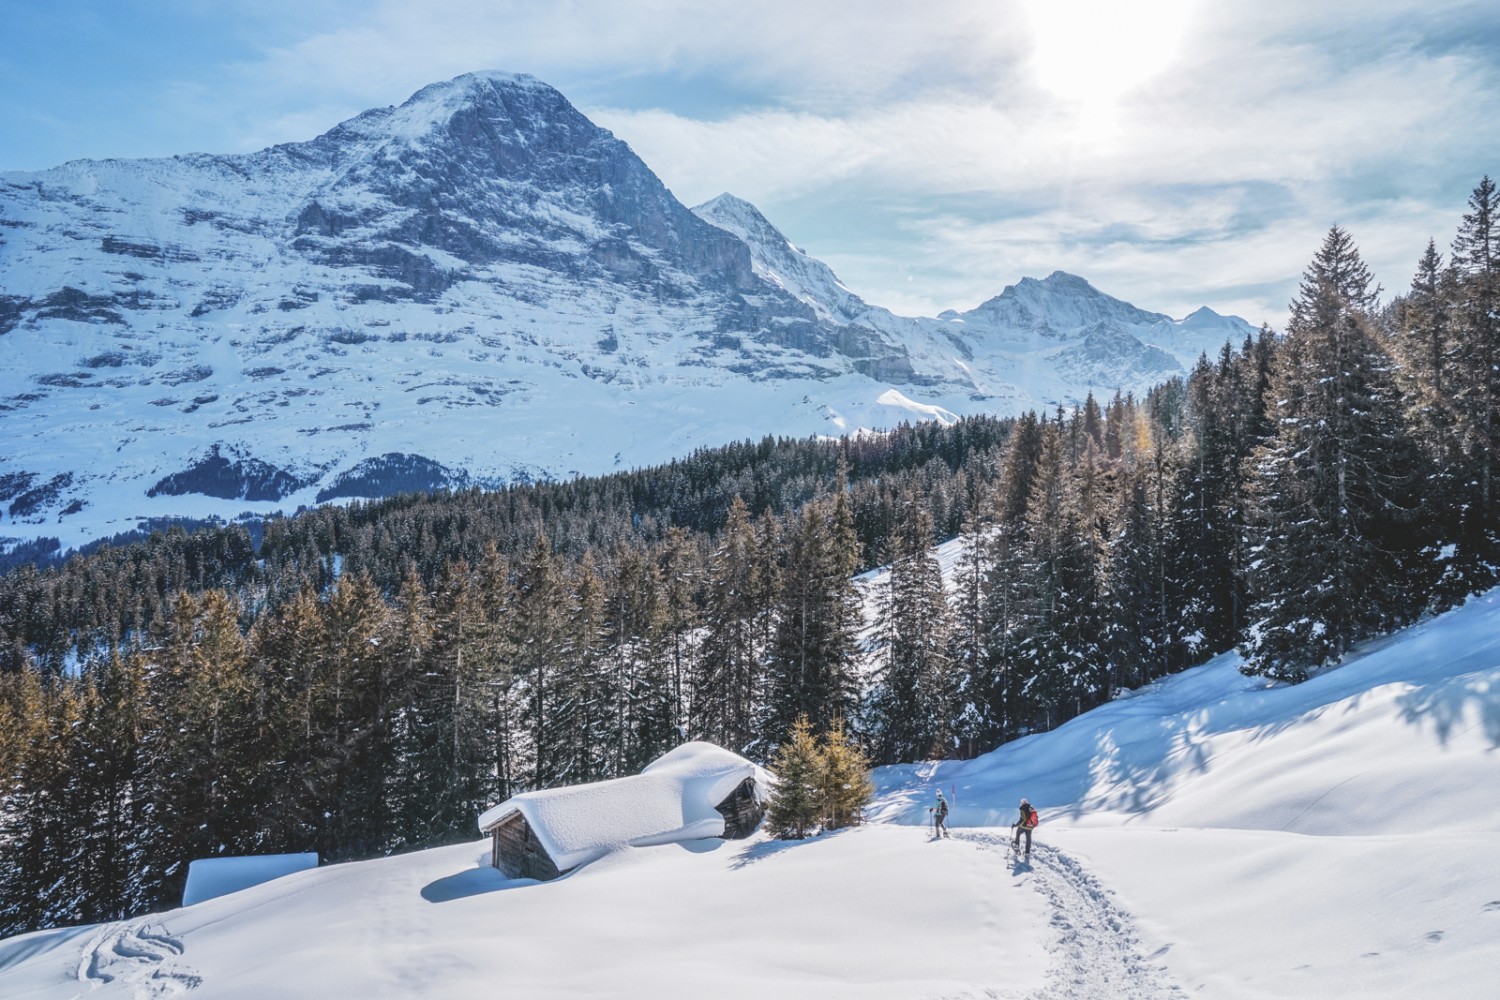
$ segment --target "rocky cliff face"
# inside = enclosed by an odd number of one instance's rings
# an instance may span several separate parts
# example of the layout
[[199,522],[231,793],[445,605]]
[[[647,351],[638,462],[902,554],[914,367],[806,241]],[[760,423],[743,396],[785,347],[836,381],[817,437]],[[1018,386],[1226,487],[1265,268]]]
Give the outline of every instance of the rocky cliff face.
[[[589,122],[557,91],[530,77],[484,72],[427,87],[400,106],[369,111],[312,140],[241,156],[190,155],[158,160],[75,162],[42,173],[0,173],[0,540],[60,536],[67,545],[135,527],[143,518],[233,516],[397,490],[495,484],[661,461],[692,448],[765,433],[828,433],[982,409],[1012,411],[1155,382],[1221,332],[1202,314],[1163,349],[1146,349],[1145,331],[1172,320],[1152,314],[1084,315],[1088,294],[1052,276],[1019,314],[987,303],[968,315],[910,321],[862,302],[821,263],[797,250],[749,204],[732,198],[689,212],[623,142]],[[1053,314],[1045,291],[1074,304]],[[1019,339],[1016,322],[1048,334]],[[1111,359],[1103,382],[1093,354]]]

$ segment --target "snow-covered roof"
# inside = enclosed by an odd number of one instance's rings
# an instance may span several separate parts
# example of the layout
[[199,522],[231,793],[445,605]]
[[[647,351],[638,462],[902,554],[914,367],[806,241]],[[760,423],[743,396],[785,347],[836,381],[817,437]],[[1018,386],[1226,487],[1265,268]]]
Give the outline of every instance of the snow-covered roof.
[[317,868],[319,859],[317,853],[296,853],[271,855],[223,857],[193,860],[190,864],[182,901],[185,906],[231,893],[300,871]]
[[697,740],[679,746],[646,767],[640,775],[575,786],[540,790],[520,794],[484,812],[477,821],[481,831],[488,832],[513,813],[520,812],[559,870],[569,870],[617,847],[653,845],[721,836],[725,820],[715,809],[746,777],[755,777],[757,788],[764,790],[772,780],[766,770],[734,753]]

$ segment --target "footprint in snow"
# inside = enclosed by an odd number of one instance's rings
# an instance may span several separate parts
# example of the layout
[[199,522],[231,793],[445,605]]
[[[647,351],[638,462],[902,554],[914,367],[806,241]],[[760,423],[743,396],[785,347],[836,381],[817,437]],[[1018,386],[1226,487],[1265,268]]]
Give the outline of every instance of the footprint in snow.
[[131,1000],[159,1000],[188,992],[201,984],[201,977],[191,970],[180,966],[176,961],[184,952],[184,944],[160,926],[140,921],[104,925],[84,947],[77,972],[78,983],[93,988],[118,982],[129,987]]
[[[1169,981],[1164,969],[1153,963],[1167,952],[1164,947],[1148,958],[1142,956],[1130,916],[1113,902],[1109,892],[1079,862],[1059,850],[1039,845],[1034,849],[1032,865],[1027,866],[1032,884],[1054,910],[1048,923],[1055,937],[1049,949],[1053,957],[1043,989],[1033,995],[1033,1000],[1164,1000],[1183,996],[1181,988]],[[1009,850],[1008,836],[973,831],[954,835],[1000,853]]]

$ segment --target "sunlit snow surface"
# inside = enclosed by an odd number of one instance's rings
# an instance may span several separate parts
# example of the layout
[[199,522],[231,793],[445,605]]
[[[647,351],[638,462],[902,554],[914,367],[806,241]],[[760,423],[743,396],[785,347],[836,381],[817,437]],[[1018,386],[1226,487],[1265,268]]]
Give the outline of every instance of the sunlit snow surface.
[[[974,761],[880,769],[871,826],[794,844],[755,840],[621,849],[551,884],[507,880],[487,867],[484,842],[305,872],[203,904],[118,924],[42,932],[0,942],[0,995],[8,998],[149,997],[184,991],[206,997],[468,997],[496,992],[518,997],[1037,997],[1106,1000],[1197,995],[1219,998],[1493,998],[1500,934],[1500,595],[1498,591],[1387,640],[1299,687],[1276,687],[1241,676],[1226,656]],[[1022,794],[1038,805],[1043,820],[1029,864],[1009,857],[1006,826]],[[931,841],[924,809],[936,786],[956,795],[950,840]]]

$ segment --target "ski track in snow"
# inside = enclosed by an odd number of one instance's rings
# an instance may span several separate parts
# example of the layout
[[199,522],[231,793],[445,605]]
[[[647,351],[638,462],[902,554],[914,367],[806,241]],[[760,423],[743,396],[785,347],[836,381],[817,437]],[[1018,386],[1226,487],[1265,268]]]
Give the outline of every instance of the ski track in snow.
[[133,1000],[158,1000],[183,994],[199,986],[202,978],[176,961],[184,953],[184,944],[160,925],[153,925],[145,921],[129,921],[105,925],[84,947],[77,971],[78,981],[85,989],[80,997],[98,987],[118,982],[128,987]]
[[[1035,844],[1029,862],[1012,861],[1012,870],[1028,870],[1035,888],[1047,899],[1053,911],[1050,924],[1057,937],[1049,947],[1053,960],[1042,990],[1028,995],[1028,1000],[1168,1000],[1185,996],[1180,987],[1171,983],[1164,970],[1141,955],[1131,916],[1110,900],[1108,892],[1079,862],[1053,847]],[[955,830],[951,836],[1011,855],[1010,835],[1006,832],[991,833]]]

